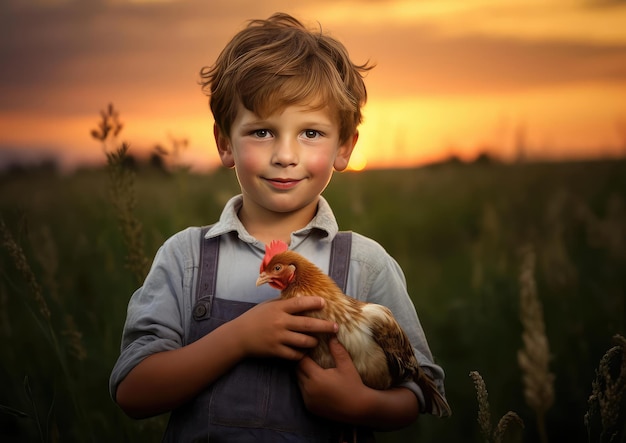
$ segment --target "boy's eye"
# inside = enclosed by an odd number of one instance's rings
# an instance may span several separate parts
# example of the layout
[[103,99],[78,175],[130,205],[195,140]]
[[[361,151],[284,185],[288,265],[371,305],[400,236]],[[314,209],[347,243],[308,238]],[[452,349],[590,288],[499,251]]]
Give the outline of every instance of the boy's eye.
[[253,135],[257,137],[258,138],[266,138],[270,136],[270,131],[266,129],[259,129],[254,131],[253,130]]
[[312,139],[319,137],[321,134],[316,130],[312,130],[308,129],[310,130],[305,130],[304,133],[305,138]]

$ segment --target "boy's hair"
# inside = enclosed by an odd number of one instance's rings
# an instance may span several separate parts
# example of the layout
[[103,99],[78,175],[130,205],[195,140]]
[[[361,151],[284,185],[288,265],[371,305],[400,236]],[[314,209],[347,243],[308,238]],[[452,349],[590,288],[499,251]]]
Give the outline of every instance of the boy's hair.
[[300,21],[284,13],[276,13],[266,20],[253,20],[226,45],[213,66],[201,68],[201,87],[210,98],[210,107],[218,127],[224,135],[229,136],[232,123],[236,116],[239,104],[263,118],[294,104],[308,104],[317,109],[329,106],[332,111],[336,112],[340,127],[340,140],[345,143],[355,132],[362,120],[361,109],[368,98],[363,78],[364,73],[374,67],[368,63],[361,65],[352,64],[345,46],[335,39],[321,32],[307,29]]

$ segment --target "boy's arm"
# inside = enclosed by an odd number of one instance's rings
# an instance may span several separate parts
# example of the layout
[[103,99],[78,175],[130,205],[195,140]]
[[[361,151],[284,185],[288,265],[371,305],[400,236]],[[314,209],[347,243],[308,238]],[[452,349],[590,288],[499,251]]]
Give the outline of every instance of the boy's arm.
[[393,430],[407,426],[418,418],[420,407],[416,396],[411,390],[401,387],[384,390],[375,390],[364,385],[347,351],[337,340],[333,338],[330,342],[330,349],[336,364],[336,368],[324,369],[307,356],[299,364],[298,378],[305,403],[308,409],[315,414],[332,420],[366,427],[378,430]]
[[135,418],[144,418],[169,411],[191,399],[243,358],[249,356],[270,356],[294,360],[300,360],[308,348],[314,347],[318,342],[310,333],[336,333],[337,325],[331,322],[293,314],[323,308],[324,299],[316,297],[299,297],[288,300],[274,300],[260,304],[233,320],[226,323],[195,342],[183,347],[150,355],[133,368],[119,384],[115,393],[115,400],[128,415]]

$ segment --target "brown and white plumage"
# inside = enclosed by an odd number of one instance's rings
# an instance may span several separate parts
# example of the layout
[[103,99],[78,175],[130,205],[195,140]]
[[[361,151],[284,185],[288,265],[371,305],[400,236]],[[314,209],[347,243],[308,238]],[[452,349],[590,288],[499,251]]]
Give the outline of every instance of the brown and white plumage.
[[[426,402],[426,409],[438,416],[448,416],[451,412],[446,401],[439,392],[434,382],[422,369],[418,363],[410,341],[387,307],[376,304],[362,302],[344,294],[330,277],[315,265],[296,252],[290,251],[284,242],[274,241],[266,247],[266,253],[261,265],[257,286],[267,283],[281,291],[281,298],[285,299],[301,296],[320,296],[327,300],[323,309],[308,312],[304,315],[333,321],[339,325],[337,339],[347,349],[364,384],[375,389],[386,389],[408,380],[414,380],[422,389]],[[319,345],[310,351],[310,357],[325,369],[335,366],[328,344],[331,335],[318,335]]]

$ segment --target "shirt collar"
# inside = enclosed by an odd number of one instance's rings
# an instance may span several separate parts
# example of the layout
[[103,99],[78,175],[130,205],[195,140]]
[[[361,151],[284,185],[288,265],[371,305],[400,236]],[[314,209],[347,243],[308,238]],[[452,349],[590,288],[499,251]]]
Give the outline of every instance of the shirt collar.
[[[231,198],[224,207],[218,222],[213,225],[206,235],[206,238],[216,237],[231,232],[235,231],[242,241],[253,244],[258,243],[263,248],[265,247],[248,233],[237,215],[243,203],[243,197],[241,194]],[[306,237],[314,230],[321,231],[322,240],[331,241],[338,232],[338,224],[330,206],[324,197],[320,197],[316,214],[310,222],[303,228],[292,233],[292,238],[293,242],[298,243]]]

